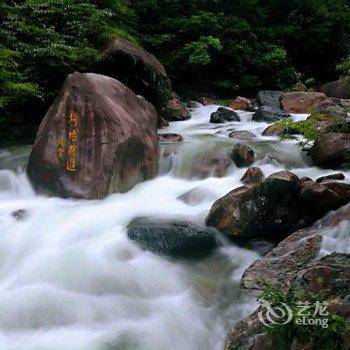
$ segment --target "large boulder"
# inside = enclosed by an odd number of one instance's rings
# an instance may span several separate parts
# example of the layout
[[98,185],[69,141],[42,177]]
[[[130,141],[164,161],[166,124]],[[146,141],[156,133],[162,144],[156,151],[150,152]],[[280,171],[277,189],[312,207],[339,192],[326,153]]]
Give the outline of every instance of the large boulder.
[[286,113],[280,109],[278,109],[268,106],[261,106],[253,115],[252,120],[260,122],[260,121],[267,122],[275,122],[281,119],[290,118],[290,114]]
[[276,91],[264,90],[266,91],[262,91],[258,92],[257,97],[257,101],[259,105],[260,106],[264,106],[269,107],[275,109],[280,109],[281,107],[281,99],[283,92],[281,91]]
[[162,116],[165,120],[170,121],[181,121],[186,120],[191,118],[191,115],[188,109],[184,107],[184,106],[181,102],[179,97],[176,93],[172,92],[171,97],[162,113]]
[[230,109],[222,107],[219,107],[217,111],[212,113],[210,117],[210,122],[213,123],[223,123],[227,121],[240,121],[240,117],[239,117],[238,113]]
[[178,221],[168,221],[140,218],[131,222],[128,227],[128,237],[139,245],[144,249],[152,252],[175,257],[200,257],[208,255],[217,245],[216,233],[208,229],[204,229],[194,224]]
[[344,99],[349,99],[350,97],[350,84],[345,81],[339,80],[335,81],[332,81],[324,84],[320,87],[320,91],[326,95],[330,97],[332,97]]
[[349,190],[347,186],[334,185],[328,186],[307,179],[301,182],[295,174],[287,171],[282,171],[271,175],[256,185],[247,183],[248,186],[243,186],[235,189],[214,203],[207,218],[207,225],[212,226],[230,237],[242,239],[251,238],[266,238],[278,242],[295,230],[309,226],[322,217],[328,212],[339,208],[349,202]]
[[328,98],[325,94],[317,92],[290,92],[282,94],[281,104],[284,111],[288,113],[310,113],[313,109],[317,109],[321,102],[322,102]]
[[136,182],[151,178],[157,174],[158,150],[158,140],[156,132],[157,114],[153,106],[143,98],[137,96],[127,87],[115,79],[100,75],[88,73],[84,74],[74,73],[67,77],[62,89],[41,123],[29,159],[27,170],[28,176],[37,191],[65,197],[70,197],[90,199],[102,198],[112,192],[129,190]]
[[243,289],[254,293],[261,292],[263,288],[262,280],[267,281],[275,286],[284,290],[288,290],[297,274],[300,270],[306,267],[308,263],[316,258],[320,252],[322,240],[322,236],[319,231],[313,228],[299,230],[292,234],[280,243],[273,250],[263,257],[260,258],[247,268],[242,276],[240,284]]
[[157,60],[155,56],[123,39],[119,38],[110,44],[110,45],[104,52],[101,59],[96,68],[96,72],[102,74],[112,77],[122,82],[136,93],[144,97],[155,106],[158,112],[161,112],[166,105],[171,95],[171,83],[162,64]]
[[336,133],[329,133],[323,135],[317,139],[312,147],[308,152],[312,159],[314,164],[326,168],[337,168],[349,165],[350,159],[350,134]]
[[214,227],[220,231],[230,236],[251,238],[264,236],[264,237],[276,239],[279,235],[286,234],[295,224],[297,219],[293,204],[295,201],[300,186],[298,177],[292,173],[287,171],[283,171],[269,176],[266,180],[254,187],[239,187],[216,201],[213,205],[206,220],[207,225]]

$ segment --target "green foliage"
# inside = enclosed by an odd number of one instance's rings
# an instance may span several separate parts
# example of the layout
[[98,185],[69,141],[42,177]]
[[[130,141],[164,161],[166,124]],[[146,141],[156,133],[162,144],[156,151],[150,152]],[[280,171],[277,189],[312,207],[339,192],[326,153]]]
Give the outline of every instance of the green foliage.
[[[139,18],[139,29],[143,45],[157,56],[165,65],[168,72],[174,81],[176,87],[192,87],[230,94],[235,90],[241,93],[254,91],[265,88],[278,89],[287,89],[303,79],[313,76],[315,80],[305,84],[310,90],[319,83],[336,78],[336,64],[350,52],[350,6],[346,0],[292,1],[283,1],[269,0],[265,1],[251,0],[228,1],[206,0],[136,0],[135,10]],[[212,50],[203,38],[217,38],[220,42],[221,50]]]
[[42,97],[41,96],[38,85],[33,83],[26,83],[21,75],[17,69],[17,65],[15,60],[18,55],[14,52],[6,49],[0,44],[0,122],[3,118],[3,111],[7,108],[13,103],[17,100],[19,103],[28,98]]
[[[347,348],[344,340],[346,334],[350,332],[349,324],[343,317],[330,313],[323,315],[318,313],[316,303],[327,302],[328,291],[322,291],[318,293],[305,292],[300,290],[290,290],[286,293],[267,282],[262,282],[264,286],[263,291],[257,301],[263,300],[269,302],[272,307],[278,306],[282,303],[286,303],[292,312],[292,317],[291,321],[285,324],[274,324],[272,323],[264,328],[271,340],[278,343],[280,350],[286,350],[291,349],[292,342],[296,340],[301,345],[311,343],[311,350],[326,350],[330,349],[339,350],[344,350]],[[298,324],[297,320],[300,319],[300,303],[309,303],[308,315],[304,316],[307,324],[308,325]],[[316,318],[320,320],[320,323],[311,325],[308,320]],[[327,322],[328,327],[322,327],[322,322]]]
[[0,25],[0,87],[1,91],[0,102],[1,119],[5,120],[14,115],[20,115],[28,112],[24,106],[40,100],[46,105],[52,101],[67,74],[76,70],[83,71],[92,66],[100,56],[101,48],[116,36],[122,36],[132,40],[132,30],[127,31],[135,19],[126,0],[99,1],[97,6],[93,1],[71,0],[27,0],[18,2],[13,1],[1,2],[0,7],[1,20]]
[[291,135],[302,135],[305,140],[300,142],[299,145],[302,147],[308,146],[311,141],[314,141],[319,138],[322,134],[322,128],[318,127],[320,122],[329,122],[329,126],[326,128],[327,132],[350,133],[350,127],[349,123],[345,121],[342,117],[333,116],[326,111],[324,112],[315,112],[310,115],[305,121],[297,122],[288,119],[286,120],[280,120],[273,125],[271,129],[276,130],[282,127],[286,131],[279,137],[282,139],[289,139],[294,137]]

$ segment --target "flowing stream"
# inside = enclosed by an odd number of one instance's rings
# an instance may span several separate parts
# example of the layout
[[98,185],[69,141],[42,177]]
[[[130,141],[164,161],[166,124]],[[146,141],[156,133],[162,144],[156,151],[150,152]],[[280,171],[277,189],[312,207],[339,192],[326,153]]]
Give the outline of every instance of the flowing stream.
[[[39,196],[34,193],[23,171],[31,147],[21,147],[0,151],[0,349],[5,350],[222,350],[226,332],[237,321],[252,312],[256,306],[255,299],[242,294],[238,286],[241,273],[259,256],[253,252],[228,243],[223,238],[223,246],[208,258],[200,260],[174,260],[143,251],[127,238],[126,227],[134,217],[144,216],[185,220],[202,225],[213,202],[234,188],[241,185],[240,179],[245,171],[225,162],[224,155],[239,141],[228,138],[228,129],[247,130],[255,134],[256,138],[246,142],[256,151],[257,157],[255,164],[261,168],[266,176],[281,169],[289,169],[301,177],[308,176],[314,179],[333,172],[312,167],[297,145],[297,140],[281,142],[278,138],[260,136],[268,124],[250,121],[252,113],[240,112],[242,121],[222,124],[209,124],[210,115],[218,106],[202,106],[192,110],[192,119],[182,122],[175,122],[161,132],[181,133],[185,139],[182,143],[161,145],[160,174],[156,179],[139,184],[127,193],[110,195],[107,199],[97,201],[69,200]],[[350,241],[344,233],[350,228],[347,222],[329,234],[324,247],[325,252],[335,249],[343,251]],[[19,220],[12,213],[24,209],[23,219]],[[296,120],[306,119],[307,115],[293,115]],[[345,181],[349,182],[350,175],[347,171]],[[192,189],[196,190],[180,197]]]

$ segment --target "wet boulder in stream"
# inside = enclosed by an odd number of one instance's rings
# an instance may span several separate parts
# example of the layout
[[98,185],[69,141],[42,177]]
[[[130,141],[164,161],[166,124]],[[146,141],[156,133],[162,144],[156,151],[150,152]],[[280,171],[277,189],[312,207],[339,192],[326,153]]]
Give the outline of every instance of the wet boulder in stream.
[[290,113],[310,113],[313,109],[317,109],[323,101],[327,100],[327,96],[325,94],[318,92],[287,92],[282,95],[281,102],[282,107],[285,112]]
[[239,117],[238,113],[230,109],[222,107],[219,107],[217,111],[212,113],[210,117],[210,122],[213,123],[224,123],[227,121],[240,121],[240,117]]
[[268,106],[261,106],[253,115],[252,120],[260,122],[275,122],[281,119],[291,118],[290,114],[289,114],[285,112],[280,109],[278,109]]
[[231,153],[231,158],[237,166],[238,167],[244,167],[249,166],[254,162],[255,158],[255,153],[249,146],[239,143],[234,146],[234,147]]
[[287,171],[280,171],[269,176],[262,182],[256,185],[244,186],[235,189],[216,201],[213,205],[206,220],[207,225],[214,227],[225,234],[233,238],[266,238],[278,242],[294,231],[312,224],[330,211],[335,210],[349,202],[349,185],[343,184],[322,184],[312,181],[300,181],[296,175]]
[[287,171],[282,171],[269,176],[265,181],[254,187],[239,187],[216,201],[213,205],[206,220],[207,225],[214,227],[220,231],[230,236],[251,238],[258,237],[275,237],[289,231],[291,226],[294,226],[297,218],[293,208],[299,188],[299,178],[294,174]]
[[264,175],[261,169],[257,167],[249,167],[241,179],[241,182],[246,185],[249,186],[256,185],[262,182],[264,178]]
[[157,113],[153,106],[142,97],[138,97],[127,87],[115,79],[97,74],[86,74],[74,73],[68,76],[60,93],[47,113],[40,126],[31,152],[27,169],[27,173],[32,183],[37,191],[64,197],[70,197],[90,199],[99,199],[105,197],[111,192],[124,192],[140,181],[151,178],[157,174],[158,164],[158,139],[156,131],[157,121]]
[[350,134],[336,133],[329,133],[322,135],[317,139],[312,147],[309,152],[314,164],[326,168],[340,168],[346,166],[350,163]]
[[202,228],[194,224],[180,221],[171,221],[139,218],[132,221],[128,227],[128,237],[144,249],[158,254],[176,257],[198,258],[206,256],[217,246],[218,242],[214,231],[207,228]]

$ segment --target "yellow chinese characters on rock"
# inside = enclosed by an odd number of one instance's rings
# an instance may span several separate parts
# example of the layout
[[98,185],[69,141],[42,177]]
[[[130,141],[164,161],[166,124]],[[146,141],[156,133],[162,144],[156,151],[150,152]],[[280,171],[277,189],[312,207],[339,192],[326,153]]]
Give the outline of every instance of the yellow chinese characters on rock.
[[64,146],[65,145],[64,142],[64,138],[62,137],[60,137],[57,144],[57,151],[56,149],[57,155],[59,160],[63,159],[65,151]]
[[77,129],[78,121],[78,114],[75,112],[71,112],[69,116],[69,121],[70,129],[68,133],[69,144],[68,147],[68,157],[66,166],[66,170],[71,172],[75,172],[76,171],[77,159],[77,149],[78,127]]
[[72,111],[68,117],[69,126],[68,137],[68,143],[66,148],[65,145],[65,139],[62,137],[59,138],[57,144],[57,155],[59,160],[63,159],[67,150],[67,155],[66,170],[70,172],[75,172],[77,168],[77,163],[78,149],[77,142],[79,133],[77,128],[78,124],[78,114]]

